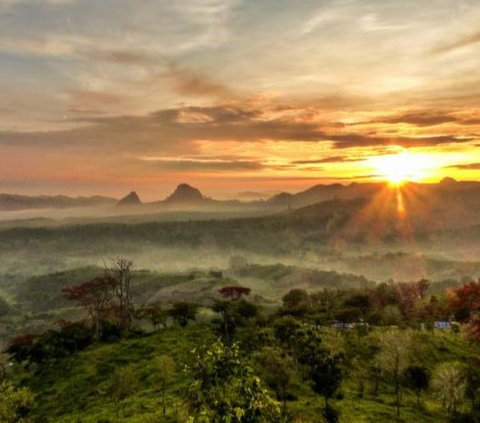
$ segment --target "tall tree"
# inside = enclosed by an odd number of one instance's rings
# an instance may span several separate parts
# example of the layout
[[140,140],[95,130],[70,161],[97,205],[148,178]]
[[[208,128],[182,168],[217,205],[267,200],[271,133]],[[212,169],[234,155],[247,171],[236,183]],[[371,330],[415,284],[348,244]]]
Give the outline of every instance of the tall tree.
[[117,257],[110,266],[106,266],[107,271],[114,276],[118,282],[116,286],[116,296],[118,301],[119,313],[119,319],[120,327],[123,332],[127,331],[131,328],[132,322],[133,306],[131,296],[131,291],[130,287],[131,281],[131,268],[133,264],[132,261],[122,257]]
[[340,354],[330,354],[326,352],[323,355],[312,368],[311,373],[311,377],[313,384],[312,389],[318,394],[322,395],[325,400],[325,409],[328,409],[329,405],[329,399],[333,398],[335,394],[340,386],[342,379],[342,371],[341,364],[344,356]]

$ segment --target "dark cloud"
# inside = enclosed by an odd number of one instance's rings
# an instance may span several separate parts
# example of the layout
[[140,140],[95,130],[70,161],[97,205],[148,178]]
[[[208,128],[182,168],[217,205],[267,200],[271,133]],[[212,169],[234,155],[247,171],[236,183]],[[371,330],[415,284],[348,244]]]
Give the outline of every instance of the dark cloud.
[[[162,155],[181,154],[182,156],[196,154],[197,140],[222,141],[254,141],[327,142],[340,149],[355,147],[377,147],[395,145],[406,147],[424,147],[455,143],[466,143],[474,139],[447,135],[439,136],[407,137],[391,136],[387,137],[373,133],[366,134],[338,132],[338,128],[322,127],[316,121],[299,119],[288,115],[280,117],[266,109],[234,105],[206,107],[184,107],[163,110],[144,116],[122,116],[110,117],[96,116],[77,118],[72,118],[64,123],[82,125],[74,129],[51,132],[0,132],[0,145],[14,145],[40,149],[46,153],[48,148],[78,152],[105,153],[123,155]],[[115,96],[100,96],[99,102],[113,102],[117,100]]]
[[449,168],[453,168],[461,170],[480,170],[480,163],[471,163],[467,164],[459,164],[448,166]]
[[238,160],[226,161],[191,160],[166,160],[163,159],[159,160],[149,160],[141,162],[143,163],[147,163],[156,167],[167,170],[190,171],[201,171],[205,170],[216,171],[237,171],[260,170],[264,168],[263,163],[259,162]]
[[400,137],[396,136],[388,137],[354,134],[332,136],[331,138],[334,142],[334,147],[339,148],[366,147],[383,146],[398,146],[406,148],[419,147],[432,147],[440,145],[456,143],[464,143],[471,142],[474,138],[468,138],[445,135],[447,136],[434,136],[412,137]]
[[401,115],[383,119],[375,121],[380,123],[403,124],[401,123],[419,126],[431,126],[440,125],[445,123],[449,123],[457,121],[455,117],[448,115],[425,113],[420,112],[418,113],[413,112]]
[[416,112],[414,111],[393,116],[380,118],[369,121],[361,122],[350,124],[352,126],[370,124],[406,124],[421,127],[425,127],[441,125],[447,123],[454,123],[462,125],[480,125],[480,119],[476,118],[465,118],[454,116],[448,113],[440,112],[428,112],[420,111]]
[[319,159],[315,159],[301,160],[292,161],[291,164],[300,165],[317,164],[332,163],[347,162],[358,161],[359,159],[346,156],[330,156],[332,157],[327,157]]
[[480,32],[478,32],[467,36],[466,36],[455,41],[439,46],[431,51],[434,54],[441,54],[446,53],[475,44],[480,43]]

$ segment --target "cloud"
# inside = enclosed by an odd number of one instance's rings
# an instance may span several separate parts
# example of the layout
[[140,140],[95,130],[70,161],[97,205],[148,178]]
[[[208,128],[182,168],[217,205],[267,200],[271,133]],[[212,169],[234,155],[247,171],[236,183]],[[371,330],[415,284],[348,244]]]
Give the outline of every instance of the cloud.
[[178,171],[254,171],[264,169],[264,164],[260,162],[240,160],[216,160],[194,159],[170,158],[149,157],[140,158],[143,163],[147,162],[159,169]]
[[77,49],[77,52],[97,61],[104,61],[106,62],[124,65],[128,64],[133,65],[141,65],[150,64],[158,62],[158,59],[154,57],[151,53],[139,50],[117,49],[96,49],[91,47],[87,49]]
[[455,50],[471,46],[480,43],[480,32],[479,32],[463,37],[455,41],[441,45],[432,50],[432,54],[439,54],[448,53]]
[[[271,111],[268,107],[260,108],[229,104],[216,106],[194,106],[165,109],[143,116],[121,116],[111,117],[95,116],[69,119],[65,122],[82,126],[68,130],[52,132],[14,132],[0,133],[0,145],[16,143],[20,145],[41,146],[55,145],[62,149],[73,145],[86,149],[110,151],[112,149],[135,153],[142,152],[146,155],[157,154],[164,151],[181,151],[185,155],[201,140],[214,141],[251,142],[276,141],[325,143],[339,149],[397,145],[404,147],[430,147],[445,144],[470,142],[474,138],[449,135],[431,136],[389,136],[348,132],[343,132],[335,125],[331,126],[314,120],[305,120],[302,111],[297,109],[292,113],[289,109],[282,114]],[[80,106],[84,96],[88,96],[83,105],[94,103],[105,104],[121,101],[114,95],[107,95],[100,93],[78,93]]]
[[421,127],[428,127],[441,125],[449,123],[454,123],[460,125],[480,125],[480,119],[473,117],[464,117],[439,111],[412,111],[391,116],[382,117],[367,121],[362,121],[349,124],[347,126],[352,126],[370,124],[390,124],[394,125],[399,124],[406,124]]
[[215,97],[224,99],[229,98],[235,98],[239,96],[236,93],[224,84],[218,81],[203,73],[194,71],[178,64],[179,63],[171,62],[168,67],[168,70],[166,76],[177,93],[188,96]]
[[318,159],[300,160],[298,160],[292,161],[291,164],[302,165],[314,164],[335,163],[358,161],[361,160],[356,158],[345,156],[331,156],[329,157],[322,158]]
[[431,126],[440,125],[445,123],[449,123],[459,121],[456,117],[446,114],[431,112],[411,112],[395,116],[377,119],[369,123],[377,123],[400,124],[406,124],[418,126]]
[[470,163],[466,164],[459,164],[448,166],[448,168],[453,168],[461,170],[480,170],[480,163]]
[[468,137],[459,137],[447,135],[437,136],[420,136],[416,137],[394,136],[390,137],[380,136],[375,136],[356,134],[349,134],[345,135],[332,136],[331,139],[335,141],[335,148],[342,148],[363,147],[384,146],[398,146],[406,148],[421,147],[433,147],[441,145],[450,144],[467,143],[472,141],[475,139]]

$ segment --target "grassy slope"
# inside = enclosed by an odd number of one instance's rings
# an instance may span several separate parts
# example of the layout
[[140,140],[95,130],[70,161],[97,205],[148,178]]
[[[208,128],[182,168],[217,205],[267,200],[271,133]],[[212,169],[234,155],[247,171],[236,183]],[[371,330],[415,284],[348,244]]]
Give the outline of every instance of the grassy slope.
[[[37,400],[33,421],[45,423],[96,422],[104,420],[124,422],[173,422],[175,411],[181,406],[182,394],[189,383],[182,369],[189,351],[196,345],[208,343],[213,339],[208,327],[197,325],[182,329],[171,328],[146,337],[128,340],[117,343],[94,346],[67,361],[57,363],[39,375],[23,374],[22,380],[36,392]],[[380,395],[376,400],[367,392],[364,399],[358,399],[356,392],[356,380],[347,368],[342,390],[345,398],[335,401],[335,406],[341,411],[341,422],[386,422],[395,421],[394,398],[390,388],[383,386]],[[479,353],[478,348],[471,346],[459,337],[450,334],[438,332],[434,335],[426,334],[420,336],[422,351],[419,356],[423,365],[433,369],[439,362],[457,360],[462,361],[470,355]],[[123,402],[120,420],[116,420],[114,404],[109,395],[109,381],[114,368],[128,364],[132,366],[139,380],[135,393]],[[423,395],[422,408],[416,406],[413,393],[405,391],[402,420],[406,422],[444,422],[444,415],[432,392]],[[166,419],[160,415],[160,395],[156,382],[155,356],[166,353],[176,360],[178,369],[175,381],[169,389],[167,397],[168,407]],[[294,415],[302,418],[302,422],[319,422],[323,399],[313,396],[307,386],[303,385],[297,390],[298,400],[289,402],[289,408]],[[326,344],[341,344],[344,335],[327,329],[324,336]]]

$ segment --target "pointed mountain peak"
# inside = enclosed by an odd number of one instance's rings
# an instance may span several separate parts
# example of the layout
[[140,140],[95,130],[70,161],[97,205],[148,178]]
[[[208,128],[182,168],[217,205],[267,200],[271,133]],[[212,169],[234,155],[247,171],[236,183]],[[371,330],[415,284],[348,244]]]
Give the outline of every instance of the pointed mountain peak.
[[444,177],[440,182],[440,184],[445,185],[449,185],[457,183],[457,182],[458,181],[451,177]]
[[203,201],[205,199],[202,193],[198,189],[191,186],[185,183],[181,183],[183,184],[178,185],[174,192],[164,201],[174,203],[194,203]]
[[126,196],[119,200],[118,205],[125,206],[141,205],[142,203],[139,196],[138,195],[135,191],[132,191]]

